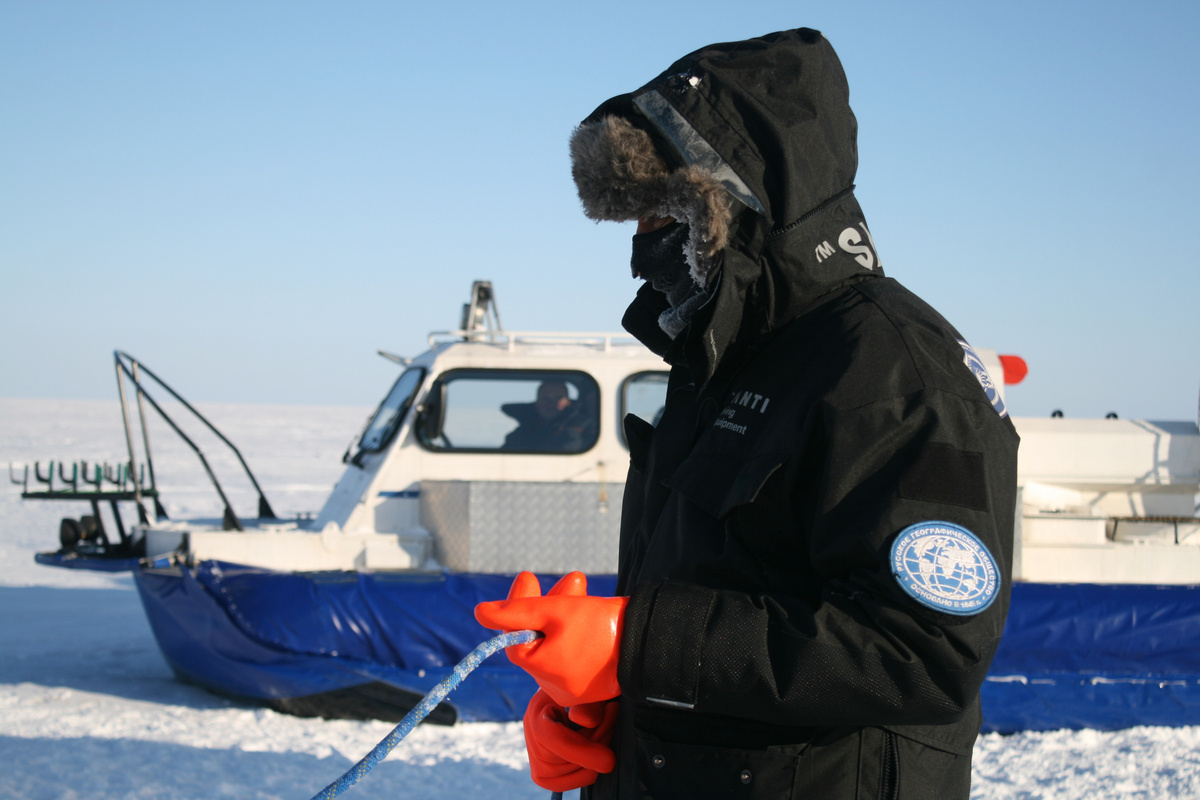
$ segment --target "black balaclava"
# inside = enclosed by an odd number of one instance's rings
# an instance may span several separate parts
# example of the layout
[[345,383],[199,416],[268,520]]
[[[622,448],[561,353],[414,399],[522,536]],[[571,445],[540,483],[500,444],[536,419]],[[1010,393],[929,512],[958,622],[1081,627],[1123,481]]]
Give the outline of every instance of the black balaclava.
[[633,236],[631,263],[633,277],[643,279],[664,295],[671,306],[659,317],[659,326],[673,340],[685,328],[692,315],[707,300],[707,292],[692,277],[687,252],[690,235],[689,225],[676,221],[657,230]]

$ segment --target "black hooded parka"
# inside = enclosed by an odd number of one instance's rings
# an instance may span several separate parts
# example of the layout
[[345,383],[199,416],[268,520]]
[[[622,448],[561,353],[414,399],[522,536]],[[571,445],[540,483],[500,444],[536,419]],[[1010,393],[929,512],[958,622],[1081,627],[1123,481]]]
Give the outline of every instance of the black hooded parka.
[[[657,428],[633,416],[624,421],[632,458],[623,507],[618,592],[631,597],[624,621],[619,668],[621,707],[616,737],[617,769],[583,791],[594,800],[737,798],[968,798],[972,747],[981,721],[978,693],[1001,633],[1008,607],[1018,437],[973,351],[939,314],[884,273],[852,188],[857,165],[856,126],[841,65],[821,33],[803,28],[742,42],[712,45],[683,58],[638,92],[608,100],[588,120],[615,113],[651,129],[633,99],[654,89],[745,183],[751,206],[737,213],[706,304],[673,342],[656,325],[666,300],[646,285],[626,313],[625,326],[672,364],[666,405]],[[903,586],[891,549],[906,531],[947,524],[973,533],[996,574],[984,609],[955,609],[943,598],[921,600]]]

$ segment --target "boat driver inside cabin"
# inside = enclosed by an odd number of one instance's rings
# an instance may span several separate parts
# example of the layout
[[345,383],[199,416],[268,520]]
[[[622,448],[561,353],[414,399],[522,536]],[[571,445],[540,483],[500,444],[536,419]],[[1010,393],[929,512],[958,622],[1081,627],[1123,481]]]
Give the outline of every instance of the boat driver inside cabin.
[[665,411],[657,426],[632,416],[624,420],[631,461],[623,502],[617,598],[587,596],[584,576],[569,574],[544,596],[534,575],[520,574],[506,599],[479,605],[475,616],[490,629],[539,629],[545,637],[507,651],[541,686],[525,713],[525,732],[534,782],[557,791],[583,786],[585,798],[847,798],[963,798],[969,796],[972,748],[981,723],[979,690],[1001,634],[1010,593],[1017,437],[998,394],[969,343],[940,315],[884,272],[855,195],[856,125],[840,60],[819,32],[802,29],[698,49],[638,90],[603,102],[571,135],[573,173],[585,213],[594,220],[638,221],[631,266],[643,282],[623,324],[671,365]]
[[569,411],[573,404],[569,397],[566,384],[560,381],[546,381],[539,384],[535,402],[523,404],[506,404],[501,408],[504,413],[518,421],[518,426],[506,436],[503,449],[535,452],[560,451],[579,449],[580,441],[580,427],[571,424],[573,415]]

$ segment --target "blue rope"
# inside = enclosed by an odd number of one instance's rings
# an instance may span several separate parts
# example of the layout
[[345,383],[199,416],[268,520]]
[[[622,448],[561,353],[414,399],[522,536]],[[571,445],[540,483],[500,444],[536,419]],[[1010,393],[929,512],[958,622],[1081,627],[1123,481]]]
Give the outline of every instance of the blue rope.
[[[530,643],[542,635],[536,631],[524,630],[502,634],[484,642],[453,668],[452,672],[427,694],[374,749],[336,781],[314,796],[311,800],[332,800],[357,783],[424,719],[464,678],[487,658],[500,650],[513,645]],[[551,800],[561,800],[561,793],[554,793]]]

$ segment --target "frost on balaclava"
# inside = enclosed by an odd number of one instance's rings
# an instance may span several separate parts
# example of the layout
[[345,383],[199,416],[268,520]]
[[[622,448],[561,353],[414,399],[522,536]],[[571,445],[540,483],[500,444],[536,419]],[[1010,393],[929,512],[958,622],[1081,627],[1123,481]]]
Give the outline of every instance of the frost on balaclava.
[[707,300],[708,292],[692,278],[687,250],[690,238],[690,225],[676,221],[654,231],[634,235],[632,243],[631,268],[633,277],[643,279],[666,297],[670,307],[660,315],[658,322],[661,329],[673,340],[685,328],[692,315]]

